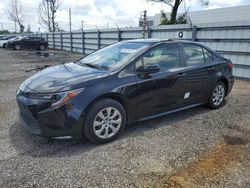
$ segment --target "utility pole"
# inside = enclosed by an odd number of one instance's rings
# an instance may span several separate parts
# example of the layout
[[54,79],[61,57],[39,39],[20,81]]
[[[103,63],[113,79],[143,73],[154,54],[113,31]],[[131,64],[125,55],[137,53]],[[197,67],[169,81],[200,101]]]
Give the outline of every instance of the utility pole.
[[146,33],[147,19],[147,12],[145,9],[143,12],[143,19],[142,17],[143,21],[143,29],[142,38],[145,38]]
[[15,27],[15,33],[17,33],[16,25],[16,21],[14,21]]
[[107,22],[107,30],[109,27],[109,22]]
[[3,30],[3,23],[0,23],[1,25],[1,30]]
[[49,9],[49,0],[45,0],[47,3],[47,10],[48,24],[48,30],[50,33],[51,29],[50,26],[50,22]]
[[69,8],[69,27],[71,33],[71,8]]
[[84,21],[81,21],[82,26],[82,30],[83,32],[83,27]]

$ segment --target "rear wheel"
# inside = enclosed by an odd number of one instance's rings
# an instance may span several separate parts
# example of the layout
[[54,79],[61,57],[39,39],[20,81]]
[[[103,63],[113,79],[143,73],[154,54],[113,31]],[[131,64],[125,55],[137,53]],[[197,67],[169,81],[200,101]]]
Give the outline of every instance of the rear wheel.
[[217,82],[212,91],[210,95],[208,103],[210,107],[215,109],[219,108],[222,104],[225,98],[226,90],[225,84],[221,81],[220,81],[218,82]]
[[45,46],[44,45],[40,45],[39,49],[43,51],[44,49],[45,51]]
[[16,44],[14,48],[16,49],[14,50],[21,50],[21,46],[18,44]]
[[6,48],[6,43],[4,43],[3,46],[3,48]]
[[106,143],[111,141],[115,139],[122,131],[126,124],[126,113],[122,105],[118,102],[114,100],[110,99],[103,99],[94,104],[89,111],[86,116],[84,127],[84,133],[87,138],[91,141],[98,144]]

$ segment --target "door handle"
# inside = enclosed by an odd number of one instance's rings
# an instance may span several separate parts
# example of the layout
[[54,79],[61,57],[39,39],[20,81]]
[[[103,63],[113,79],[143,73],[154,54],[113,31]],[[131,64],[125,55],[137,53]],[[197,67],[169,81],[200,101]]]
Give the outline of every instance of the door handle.
[[182,77],[186,75],[186,73],[180,73],[175,76],[178,78]]
[[180,74],[175,74],[171,75],[170,79],[171,77],[171,80],[175,80],[174,81],[181,77],[185,76],[187,74],[185,73],[178,73]]
[[215,71],[215,67],[209,67],[208,66],[207,71]]

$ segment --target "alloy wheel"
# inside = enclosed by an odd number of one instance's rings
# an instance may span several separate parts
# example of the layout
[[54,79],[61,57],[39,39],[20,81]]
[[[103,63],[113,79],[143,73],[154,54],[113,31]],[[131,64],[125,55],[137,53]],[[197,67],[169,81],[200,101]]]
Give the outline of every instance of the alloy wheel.
[[107,107],[98,112],[94,119],[93,123],[93,127],[95,135],[100,138],[105,138],[103,139],[109,138],[115,135],[119,130],[121,126],[122,122],[122,117],[120,111],[114,107]]
[[41,45],[40,48],[40,50],[45,50],[45,46],[43,45]]
[[18,50],[22,49],[21,48],[21,46],[19,45],[15,45],[15,49]]
[[223,85],[220,84],[216,86],[213,93],[213,97],[212,100],[214,105],[219,106],[222,102],[224,98],[225,94],[225,89]]

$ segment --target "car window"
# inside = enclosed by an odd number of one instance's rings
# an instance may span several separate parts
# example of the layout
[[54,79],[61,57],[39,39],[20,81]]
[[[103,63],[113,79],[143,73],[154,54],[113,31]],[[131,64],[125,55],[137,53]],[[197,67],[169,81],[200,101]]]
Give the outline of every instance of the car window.
[[[148,52],[143,56],[143,60],[144,66],[146,66],[152,64],[158,64],[161,68],[161,70],[164,70],[169,69],[174,67],[178,67],[180,64],[180,54],[178,44],[165,44],[158,46]],[[135,66],[137,67],[135,68],[139,67],[140,62],[139,64]]]
[[186,57],[187,65],[191,65],[200,64],[204,63],[204,58],[202,48],[200,46],[192,44],[183,44],[183,46],[184,52]]
[[204,48],[203,47],[204,59],[205,57],[205,62],[210,62],[214,60],[214,58],[212,52],[211,52],[208,50]]

